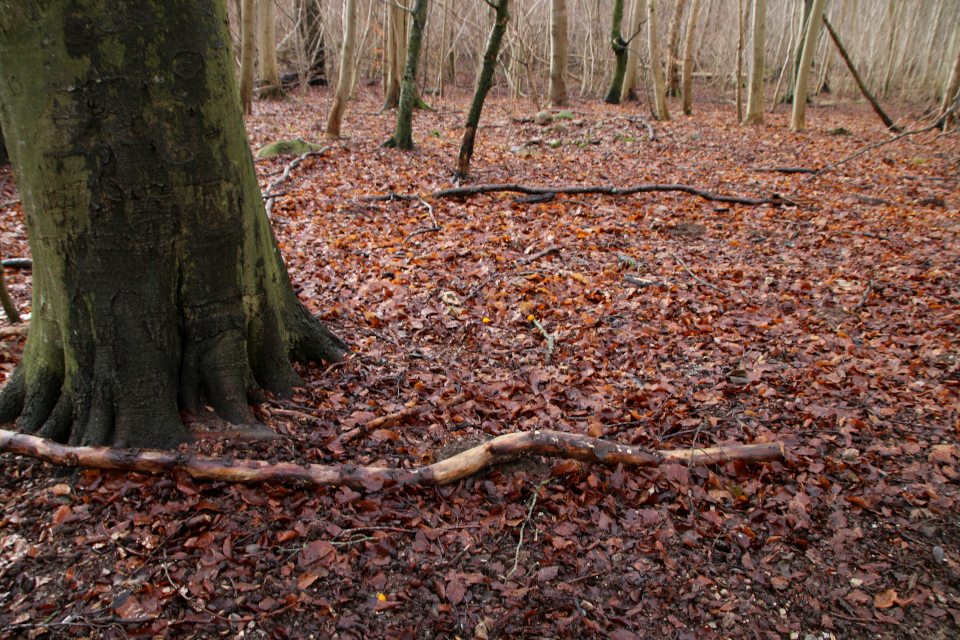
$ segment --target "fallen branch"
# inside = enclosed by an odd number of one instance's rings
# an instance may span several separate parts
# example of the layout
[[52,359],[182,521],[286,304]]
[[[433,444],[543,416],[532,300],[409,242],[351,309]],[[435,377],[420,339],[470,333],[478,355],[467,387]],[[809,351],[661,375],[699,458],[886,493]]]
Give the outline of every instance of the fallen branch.
[[408,241],[415,236],[424,234],[432,232],[438,232],[442,229],[438,226],[431,226],[433,227],[422,228],[415,231],[409,234],[403,241],[401,247],[405,246]]
[[308,151],[287,164],[280,178],[270,184],[263,195],[266,211],[268,218],[272,218],[272,211],[274,200],[279,194],[274,194],[272,191],[289,178],[293,169],[297,167],[302,161],[309,157],[322,155],[334,146],[328,146],[316,151]]
[[772,172],[788,174],[816,174],[819,170],[802,167],[758,167],[753,169],[755,172]]
[[711,288],[729,297],[730,293],[710,283],[705,281],[693,274],[681,258],[675,254],[671,253],[670,255],[685,269],[687,273],[699,283],[703,285]]
[[29,322],[25,322],[17,325],[0,328],[0,339],[5,339],[9,337],[15,336],[19,337],[27,333],[29,329]]
[[896,142],[906,137],[923,133],[928,132],[939,127],[941,123],[937,122],[923,129],[905,131],[899,135],[866,147],[855,153],[825,167],[821,169],[814,174],[803,180],[798,184],[801,185],[822,175],[849,161],[858,157],[872,150],[891,143]]
[[301,482],[316,486],[343,485],[378,490],[386,484],[431,486],[451,484],[504,460],[522,454],[533,454],[556,458],[574,459],[614,467],[621,464],[632,466],[653,466],[666,463],[680,463],[710,465],[732,461],[765,462],[782,459],[785,450],[781,442],[700,449],[648,452],[639,448],[569,433],[541,430],[503,435],[455,456],[420,469],[391,469],[342,465],[332,466],[214,458],[175,451],[116,449],[105,447],[72,447],[29,435],[0,430],[0,452],[24,455],[62,466],[156,473],[164,473],[178,470],[195,479],[238,483]]
[[518,260],[516,266],[524,265],[537,260],[540,258],[552,253],[560,253],[561,247],[559,246],[552,246],[531,256]]
[[[433,408],[433,405],[426,404],[422,404],[383,416],[378,417],[352,430],[345,433],[341,436],[341,440],[345,442],[352,440],[363,434],[398,421],[418,416]],[[436,404],[436,408],[441,409],[446,409],[461,404],[467,400],[466,394],[460,394],[441,401]]]
[[852,312],[857,312],[861,310],[867,301],[870,295],[874,288],[874,284],[872,279],[870,279],[865,290],[861,299],[858,303],[852,310]]
[[642,280],[628,275],[623,278],[625,282],[632,285],[637,288],[644,288],[653,286],[662,287],[668,287],[672,284],[664,282],[649,280]]
[[562,187],[532,187],[511,183],[505,184],[491,184],[449,188],[434,192],[432,196],[440,198],[462,197],[472,195],[500,192],[514,192],[528,194],[545,194],[549,193],[570,195],[593,194],[616,196],[626,196],[638,193],[663,192],[682,192],[697,196],[706,200],[755,206],[764,204],[781,205],[784,201],[780,197],[760,199],[715,194],[688,185],[676,184],[646,184],[623,188],[604,186]]

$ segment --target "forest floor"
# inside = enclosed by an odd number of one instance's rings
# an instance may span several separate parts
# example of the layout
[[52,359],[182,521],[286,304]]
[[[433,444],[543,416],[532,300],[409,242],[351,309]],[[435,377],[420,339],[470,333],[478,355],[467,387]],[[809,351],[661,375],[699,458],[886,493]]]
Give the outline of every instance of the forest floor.
[[[806,133],[789,132],[787,111],[779,108],[762,127],[739,127],[729,102],[700,102],[694,116],[654,123],[645,106],[576,102],[570,119],[539,128],[529,104],[492,97],[484,112],[470,182],[555,186],[678,183],[721,194],[786,198],[783,206],[716,203],[683,193],[559,196],[545,202],[519,202],[516,192],[443,199],[430,194],[450,185],[469,96],[463,93],[415,116],[416,151],[402,154],[379,146],[392,132],[395,113],[378,114],[377,98],[365,86],[345,117],[345,138],[293,169],[273,208],[273,225],[302,300],[355,350],[342,365],[301,369],[308,385],[291,400],[268,402],[255,410],[282,439],[250,444],[202,437],[183,450],[237,458],[415,468],[497,435],[543,427],[655,449],[781,441],[788,452],[781,462],[690,468],[676,464],[637,469],[527,458],[442,488],[254,486],[92,470],[67,473],[35,460],[0,455],[0,638],[563,638],[904,638],[937,640],[960,636],[960,334],[960,193],[957,185],[958,137],[927,132],[872,150],[821,176],[764,169],[823,167],[890,136],[862,104],[811,105]],[[313,88],[305,99],[257,103],[248,124],[253,147],[288,137],[319,140],[331,91]],[[4,257],[29,256],[19,203],[5,205],[0,220]],[[30,272],[7,270],[8,285],[23,314],[30,310]],[[14,333],[0,342],[0,367],[5,378],[17,363],[25,338]],[[292,157],[256,160],[264,190]],[[420,405],[428,409],[365,431],[371,419]],[[917,108],[896,114],[911,130],[928,126]],[[0,177],[4,204],[17,197],[7,168]],[[423,199],[364,200],[389,193]]]

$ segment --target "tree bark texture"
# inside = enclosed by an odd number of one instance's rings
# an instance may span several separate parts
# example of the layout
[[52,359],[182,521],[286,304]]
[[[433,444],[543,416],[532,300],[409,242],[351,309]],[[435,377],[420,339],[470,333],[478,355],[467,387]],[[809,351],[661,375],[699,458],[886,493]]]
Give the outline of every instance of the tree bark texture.
[[754,0],[752,21],[753,49],[751,72],[748,96],[747,112],[743,123],[749,125],[763,124],[763,95],[766,49],[767,0]]
[[261,89],[259,93],[259,98],[277,99],[283,96],[283,90],[281,86],[276,51],[275,0],[258,0],[258,34],[259,72]]
[[567,105],[567,97],[566,78],[568,62],[568,22],[566,4],[566,0],[550,0],[550,76],[548,92],[548,100],[550,105],[556,107],[562,107]]
[[384,146],[405,150],[412,150],[414,146],[412,136],[412,118],[417,99],[417,92],[416,81],[424,28],[426,21],[428,0],[415,0],[413,8],[412,22],[408,44],[396,124],[394,135],[386,142]]
[[687,0],[676,0],[674,11],[670,25],[668,37],[666,77],[667,90],[670,95],[676,97],[680,95],[680,81],[679,77],[680,71],[679,49],[680,41],[680,29],[683,22],[682,18],[686,7]]
[[738,42],[735,77],[735,92],[736,112],[737,122],[742,122],[743,118],[742,90],[743,84],[742,64],[743,58],[743,52],[745,44],[745,13],[744,0],[738,0]]
[[810,74],[824,12],[825,0],[814,0],[809,17],[807,30],[804,39],[801,59],[795,88],[791,123],[790,129],[794,131],[802,131],[805,127],[805,116]]
[[653,80],[657,114],[657,118],[662,121],[671,120],[666,98],[664,78],[659,56],[657,13],[657,0],[648,0],[648,51],[650,58],[650,69]]
[[899,128],[883,110],[875,98],[865,85],[861,77],[840,40],[838,35],[831,24],[826,15],[823,15],[823,22],[831,38],[852,75],[859,89],[864,96],[885,125],[892,130],[899,130]]
[[357,4],[357,0],[344,0],[343,17],[344,39],[342,48],[337,87],[328,117],[324,134],[325,139],[335,139],[340,137],[342,118],[347,106],[352,88],[356,65]]
[[254,18],[255,0],[241,0],[241,45],[240,94],[243,113],[247,115],[251,114],[252,108],[255,71],[256,46],[255,41],[255,22]]
[[3,127],[11,139],[31,143],[11,145],[15,179],[20,190],[34,264],[32,318],[22,360],[0,395],[0,424],[17,419],[19,430],[74,445],[170,447],[187,437],[179,412],[208,405],[232,424],[254,424],[248,403],[262,396],[262,388],[283,395],[302,382],[290,363],[341,359],[348,348],[312,316],[296,298],[263,207],[241,112],[225,6],[214,0],[76,0],[70,3],[21,3],[6,6],[0,31],[0,98]]
[[627,62],[621,98],[624,101],[638,101],[637,88],[637,80],[639,64],[638,45],[640,40],[636,39],[639,35],[642,25],[646,20],[646,0],[632,0],[631,4],[630,17],[628,21],[628,31],[632,39],[627,52]]
[[25,455],[63,466],[158,473],[178,470],[195,479],[236,483],[289,482],[306,483],[315,486],[349,486],[374,491],[394,485],[442,486],[467,478],[495,464],[507,462],[523,454],[575,460],[609,466],[654,466],[662,464],[717,465],[736,460],[748,462],[768,462],[784,458],[784,446],[781,442],[649,452],[640,448],[575,434],[544,430],[506,434],[447,459],[419,469],[392,469],[349,465],[335,466],[274,463],[256,460],[225,460],[178,452],[123,450],[101,447],[73,447],[61,445],[36,437],[0,430],[0,451]]
[[692,74],[696,41],[695,37],[700,6],[700,0],[693,0],[686,36],[682,75],[683,109],[685,115],[692,115]]
[[469,165],[473,152],[476,133],[486,96],[492,86],[500,48],[509,18],[508,5],[508,0],[500,0],[496,6],[496,14],[483,59],[481,70],[467,119],[458,155],[456,176],[458,180],[464,180],[468,177]]
[[800,64],[803,52],[805,38],[809,23],[809,19],[813,6],[814,0],[803,0],[802,9],[802,15],[799,22],[797,37],[797,44],[794,52],[793,65],[793,72],[789,79],[788,87],[784,99],[788,104],[793,102],[797,79],[799,74]]
[[622,29],[624,0],[614,0],[612,16],[612,25],[610,35],[610,42],[615,58],[614,72],[609,89],[604,101],[609,104],[620,104],[621,96],[627,63],[627,42],[623,39]]
[[957,105],[958,92],[960,94],[960,47],[958,47],[957,56],[953,65],[951,74],[943,93],[942,103],[939,112],[939,119],[943,120],[943,125],[945,130],[950,128],[952,121],[956,121],[957,117],[955,113],[951,115],[949,112],[951,108]]
[[387,110],[397,108],[399,104],[404,67],[407,51],[408,11],[404,8],[408,5],[406,0],[397,0],[387,4],[387,17],[385,62],[384,77],[384,101],[382,109]]

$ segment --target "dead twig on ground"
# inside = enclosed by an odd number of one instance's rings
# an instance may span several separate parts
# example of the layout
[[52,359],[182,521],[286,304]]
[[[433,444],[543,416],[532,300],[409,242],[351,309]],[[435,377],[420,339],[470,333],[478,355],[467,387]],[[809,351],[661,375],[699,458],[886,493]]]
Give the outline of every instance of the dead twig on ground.
[[867,286],[860,301],[858,303],[851,311],[855,313],[861,310],[867,301],[870,295],[874,288],[874,284],[872,279],[869,279]]
[[358,467],[354,465],[306,465],[255,460],[220,459],[173,450],[116,449],[108,447],[75,447],[60,444],[34,436],[0,429],[0,452],[24,455],[62,466],[156,473],[165,473],[178,470],[194,479],[241,483],[285,482],[304,483],[315,486],[350,486],[375,491],[387,484],[429,486],[446,485],[468,477],[505,459],[525,454],[577,460],[614,467],[618,465],[647,466],[690,461],[694,464],[714,465],[736,460],[759,462],[783,459],[785,447],[780,442],[652,452],[640,448],[576,434],[546,430],[539,430],[502,435],[448,459],[417,469]]
[[524,541],[524,534],[527,524],[531,522],[533,511],[537,503],[540,491],[552,478],[548,477],[540,482],[537,486],[529,503],[526,517],[522,523],[518,542],[515,549],[514,563],[512,569],[505,575],[508,577],[514,574],[518,568],[520,552]]
[[772,172],[788,174],[816,174],[819,170],[801,167],[758,167],[753,169],[755,172]]
[[529,194],[545,194],[549,193],[570,195],[575,194],[592,194],[616,196],[626,196],[640,193],[665,192],[682,192],[697,196],[706,200],[754,206],[766,204],[781,205],[784,201],[780,196],[758,199],[744,197],[715,194],[689,185],[677,184],[645,184],[622,188],[606,186],[560,187],[533,187],[512,183],[455,187],[433,192],[432,197],[442,198],[461,197],[472,195],[501,192],[513,192]]
[[798,183],[802,185],[831,171],[837,167],[866,153],[872,150],[891,143],[896,142],[906,137],[927,132],[940,127],[940,122],[935,123],[922,129],[905,131],[899,135],[866,147],[855,153],[829,165],[821,169],[814,174]]
[[291,172],[308,157],[321,155],[333,148],[344,148],[344,144],[337,147],[330,146],[314,151],[309,151],[301,155],[289,163],[284,169],[281,177],[269,185],[263,196],[266,211],[268,218],[272,218],[272,210],[275,198],[280,194],[272,193],[278,186],[290,178]]
[[521,266],[537,260],[540,258],[552,253],[559,253],[562,247],[558,246],[551,246],[531,256],[521,259],[516,262],[516,266]]
[[[340,440],[347,442],[373,430],[392,424],[399,421],[420,415],[431,409],[434,405],[421,404],[400,411],[376,418],[343,434]],[[467,395],[459,394],[437,403],[435,408],[442,409],[447,409],[461,404],[467,400]]]
[[701,279],[690,271],[690,270],[681,258],[672,252],[670,255],[683,267],[685,271],[699,283],[703,285],[711,288],[729,297],[729,292]]
[[432,232],[438,232],[442,229],[438,226],[431,226],[433,227],[422,228],[415,231],[409,234],[403,241],[401,245],[403,247],[412,238],[416,236]]
[[529,319],[537,328],[547,341],[545,353],[545,362],[549,364],[553,353],[558,332],[554,332],[553,334],[548,333],[540,322],[536,318],[531,315]]

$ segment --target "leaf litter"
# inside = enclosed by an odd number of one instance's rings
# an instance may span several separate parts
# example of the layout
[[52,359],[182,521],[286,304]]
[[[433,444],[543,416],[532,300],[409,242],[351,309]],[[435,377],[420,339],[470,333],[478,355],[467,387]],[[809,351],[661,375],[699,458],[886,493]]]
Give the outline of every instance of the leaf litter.
[[[192,416],[200,438],[183,449],[233,458],[411,468],[434,462],[444,452],[516,430],[553,429],[657,449],[784,441],[789,455],[782,462],[703,468],[608,469],[569,460],[498,468],[448,487],[317,488],[194,482],[187,477],[62,470],[4,453],[0,471],[0,637],[526,638],[730,638],[951,637],[960,629],[960,537],[957,526],[960,363],[956,137],[914,136],[864,155],[801,185],[808,173],[768,169],[825,167],[886,136],[860,104],[819,109],[808,133],[790,133],[782,111],[760,127],[735,127],[729,106],[704,101],[695,117],[655,124],[655,142],[644,124],[625,119],[636,107],[577,103],[574,119],[544,135],[522,104],[491,97],[473,160],[472,183],[516,183],[540,187],[680,183],[710,192],[789,201],[785,206],[725,204],[681,194],[563,195],[526,201],[506,192],[447,199],[429,195],[450,186],[467,94],[455,96],[440,111],[416,113],[414,153],[381,149],[394,115],[375,115],[377,97],[362,90],[343,127],[352,137],[298,164],[273,191],[272,222],[300,297],[356,351],[344,364],[300,369],[308,384],[289,400],[272,399],[254,411],[281,439],[246,443],[215,437],[223,426]],[[312,89],[305,101],[259,102],[248,126],[254,150],[279,139],[316,140],[330,98],[326,89]],[[4,257],[29,256],[20,205],[2,209]],[[30,272],[7,269],[7,282],[22,314],[30,312]],[[19,359],[25,337],[4,334],[0,368],[7,377]],[[262,189],[269,189],[293,158],[257,159]],[[0,177],[3,203],[18,198],[7,168]]]

